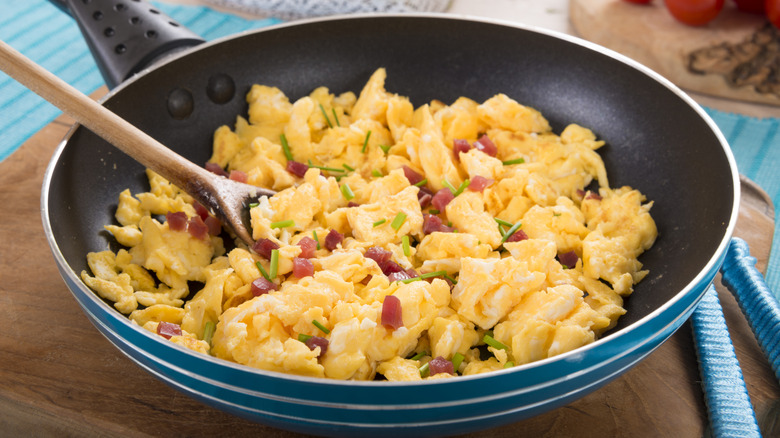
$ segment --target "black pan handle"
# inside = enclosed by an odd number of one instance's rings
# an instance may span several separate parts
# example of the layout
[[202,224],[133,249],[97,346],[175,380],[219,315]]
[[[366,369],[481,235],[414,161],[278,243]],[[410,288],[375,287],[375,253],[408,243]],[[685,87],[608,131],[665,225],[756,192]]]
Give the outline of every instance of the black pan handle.
[[108,87],[112,88],[155,62],[165,55],[203,43],[203,39],[173,20],[150,4],[139,0],[49,0],[52,4],[69,13],[77,22],[104,79]]

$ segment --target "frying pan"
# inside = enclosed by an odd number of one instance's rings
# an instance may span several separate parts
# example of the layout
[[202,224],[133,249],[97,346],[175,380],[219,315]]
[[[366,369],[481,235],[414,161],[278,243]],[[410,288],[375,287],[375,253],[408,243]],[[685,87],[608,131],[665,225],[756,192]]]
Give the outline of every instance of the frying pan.
[[[457,434],[504,425],[558,407],[597,389],[635,365],[668,338],[686,320],[722,265],[737,218],[739,187],[736,163],[722,134],[696,103],[662,77],[633,61],[598,46],[562,34],[506,22],[435,14],[335,16],[279,25],[190,47],[147,68],[152,56],[140,56],[143,64],[116,69],[101,67],[110,86],[121,81],[103,100],[103,104],[175,151],[199,164],[210,158],[213,129],[248,111],[244,96],[253,83],[277,86],[294,101],[324,84],[334,93],[360,90],[376,67],[388,69],[387,90],[410,97],[415,107],[435,99],[450,102],[463,95],[481,102],[500,92],[543,112],[557,133],[571,122],[591,128],[607,145],[600,150],[613,186],[631,185],[647,195],[660,233],[654,247],[640,258],[649,273],[626,301],[626,312],[617,327],[592,344],[552,358],[488,374],[425,382],[346,382],[300,377],[253,369],[188,351],[132,324],[83,284],[77,274],[86,268],[86,253],[118,246],[102,226],[112,223],[118,195],[125,187],[134,192],[146,191],[144,168],[84,128],[74,127],[52,157],[42,189],[42,216],[48,241],[62,276],[88,318],[123,353],[164,382],[205,403],[261,423],[298,432],[337,436]],[[127,22],[151,7],[134,1],[129,12],[95,1],[71,3],[75,17],[94,17],[95,10]],[[144,38],[129,36],[127,45]]]

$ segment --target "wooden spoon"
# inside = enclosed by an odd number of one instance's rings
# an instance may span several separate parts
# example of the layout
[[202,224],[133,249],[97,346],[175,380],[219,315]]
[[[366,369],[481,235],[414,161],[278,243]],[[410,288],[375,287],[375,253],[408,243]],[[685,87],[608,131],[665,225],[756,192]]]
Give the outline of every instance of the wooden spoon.
[[273,196],[274,191],[237,182],[210,172],[194,164],[166,147],[139,129],[27,58],[4,42],[0,40],[0,69],[16,80],[143,165],[153,170],[190,195],[208,209],[239,238],[251,246],[254,242],[242,218],[250,202],[261,196]]

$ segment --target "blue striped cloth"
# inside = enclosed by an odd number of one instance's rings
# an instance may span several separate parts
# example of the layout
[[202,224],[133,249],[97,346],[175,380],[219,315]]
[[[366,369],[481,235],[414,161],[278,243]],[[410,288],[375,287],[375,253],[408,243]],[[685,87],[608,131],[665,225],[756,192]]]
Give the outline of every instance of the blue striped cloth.
[[[0,0],[0,38],[83,92],[91,93],[102,85],[103,81],[74,21],[44,0]],[[759,184],[772,198],[776,207],[780,204],[780,134],[778,130],[779,118],[758,119],[705,108],[721,129],[732,147],[740,172]],[[0,74],[0,160],[4,159],[21,145],[26,139],[49,123],[60,111],[24,88],[4,74]],[[274,19],[248,20],[202,7],[154,3],[161,10],[207,40],[280,22]],[[767,282],[776,295],[780,290],[780,243],[773,247],[768,269]],[[779,241],[780,227],[775,227],[775,242]]]

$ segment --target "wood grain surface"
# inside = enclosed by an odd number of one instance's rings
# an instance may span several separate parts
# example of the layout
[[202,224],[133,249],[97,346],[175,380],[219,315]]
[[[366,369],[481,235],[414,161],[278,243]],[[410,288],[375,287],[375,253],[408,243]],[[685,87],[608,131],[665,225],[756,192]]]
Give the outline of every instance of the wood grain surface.
[[[246,421],[204,405],[168,387],[126,358],[91,326],[60,277],[43,234],[40,216],[40,192],[44,170],[57,145],[70,126],[69,119],[61,117],[26,142],[18,151],[0,163],[0,285],[0,351],[0,435],[52,437],[85,436],[160,437],[183,436],[203,437],[236,436],[292,437],[297,435]],[[533,436],[538,437],[700,437],[707,433],[707,419],[689,325],[685,324],[673,337],[633,369],[602,388],[566,406],[515,424],[471,435],[475,437]],[[780,429],[771,425],[780,395],[780,388],[731,295],[721,289],[720,296],[752,400],[767,436],[780,436]],[[763,192],[746,182],[737,235],[747,239],[763,270],[769,253],[773,227],[772,207]]]
[[628,56],[658,72],[685,90],[719,97],[766,104],[776,106],[780,105],[780,78],[775,73],[780,57],[779,47],[780,33],[763,16],[739,11],[733,2],[726,1],[724,8],[716,18],[706,25],[696,27],[684,25],[673,18],[661,0],[641,5],[619,0],[569,0],[569,18],[577,34],[583,38]]

